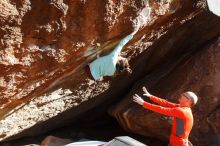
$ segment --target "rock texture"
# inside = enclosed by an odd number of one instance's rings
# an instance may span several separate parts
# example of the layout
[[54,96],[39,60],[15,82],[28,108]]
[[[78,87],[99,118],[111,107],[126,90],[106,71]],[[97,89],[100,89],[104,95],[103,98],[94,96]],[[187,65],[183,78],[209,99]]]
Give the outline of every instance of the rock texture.
[[52,136],[48,136],[42,141],[41,146],[49,146],[47,145],[55,146],[66,145],[72,142],[72,141],[68,139],[64,139]]
[[[204,129],[202,133],[209,132],[213,134],[213,139],[219,132],[219,109],[218,89],[219,85],[217,62],[218,55],[212,52],[218,52],[218,37],[220,33],[220,18],[207,11],[205,0],[196,1],[190,0],[155,1],[151,0],[147,1],[117,0],[47,0],[1,0],[0,5],[0,25],[0,66],[1,70],[0,77],[0,140],[8,140],[30,135],[35,135],[75,121],[81,117],[95,118],[105,114],[109,107],[121,100],[125,95],[125,100],[117,107],[110,112],[116,117],[121,125],[126,129],[142,135],[160,137],[167,140],[169,126],[164,118],[153,114],[146,114],[131,102],[129,97],[145,83],[157,94],[166,96],[170,95],[171,99],[183,90],[194,89],[202,97],[211,97],[210,104],[201,102],[195,109],[196,115],[195,119],[200,120],[207,118],[197,125],[207,129],[195,127],[193,134],[194,142],[199,143],[199,130]],[[103,55],[111,51],[121,38],[133,31],[132,22],[141,15],[142,10],[148,6],[152,10],[148,20],[144,21],[141,28],[134,38],[123,50],[122,55],[130,60],[134,72],[130,77],[122,75],[111,78],[107,78],[102,82],[97,82],[90,79],[85,70],[87,64],[96,58],[97,54]],[[207,75],[202,69],[206,63],[209,67]],[[129,117],[133,114],[138,115],[139,122]],[[210,61],[201,59],[201,55],[207,57]],[[184,83],[177,87],[176,80]],[[187,75],[182,74],[184,69],[189,71]],[[210,79],[210,86],[204,83]],[[194,65],[199,69],[193,72]],[[204,116],[197,116],[200,112]],[[210,141],[207,137],[204,142]],[[127,92],[132,88],[132,92]]]

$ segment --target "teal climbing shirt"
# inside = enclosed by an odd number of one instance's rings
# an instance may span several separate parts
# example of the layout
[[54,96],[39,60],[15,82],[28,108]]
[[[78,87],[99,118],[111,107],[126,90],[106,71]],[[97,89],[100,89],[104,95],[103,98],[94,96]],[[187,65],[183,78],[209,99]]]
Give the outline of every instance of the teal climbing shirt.
[[90,70],[92,75],[95,80],[99,80],[101,77],[106,76],[113,76],[116,70],[116,65],[118,58],[119,55],[124,45],[125,46],[133,37],[133,35],[129,34],[131,35],[128,35],[119,42],[119,43],[112,52],[108,55],[98,58],[89,64]]

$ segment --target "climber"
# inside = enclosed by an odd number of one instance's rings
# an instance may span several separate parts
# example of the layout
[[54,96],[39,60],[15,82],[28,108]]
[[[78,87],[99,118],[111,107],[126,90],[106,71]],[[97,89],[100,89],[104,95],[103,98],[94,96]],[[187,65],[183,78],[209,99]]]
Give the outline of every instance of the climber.
[[116,74],[124,72],[127,74],[131,74],[132,73],[132,69],[131,71],[130,66],[127,59],[119,55],[123,47],[124,46],[132,39],[134,34],[138,31],[138,29],[134,29],[136,30],[132,33],[128,35],[120,41],[120,42],[110,54],[102,57],[98,58],[89,64],[89,67],[91,75],[93,78],[93,79],[101,81],[103,78],[103,76],[112,76]]
[[172,125],[172,128],[170,138],[170,144],[168,145],[175,146],[192,146],[192,145],[188,140],[189,135],[193,125],[193,117],[191,109],[197,102],[198,99],[195,93],[189,91],[182,94],[181,95],[178,100],[180,104],[176,104],[154,96],[149,93],[145,87],[143,87],[143,91],[146,92],[142,95],[149,97],[150,100],[156,103],[161,104],[159,105],[151,104],[147,102],[144,101],[141,97],[136,94],[133,97],[133,101],[141,105],[145,108],[151,110],[155,112],[169,116],[174,117]]
[[102,81],[100,80],[102,80],[104,76],[112,76],[116,74],[125,72],[127,74],[131,74],[132,72],[128,60],[120,55],[120,53],[122,49],[133,37],[139,29],[142,25],[143,26],[149,17],[151,12],[151,8],[149,6],[148,8],[144,8],[140,13],[138,17],[133,20],[132,23],[134,31],[129,35],[128,35],[120,41],[120,42],[110,54],[102,57],[98,58],[89,64],[89,68],[87,68],[87,72],[89,73],[89,76],[96,80]]

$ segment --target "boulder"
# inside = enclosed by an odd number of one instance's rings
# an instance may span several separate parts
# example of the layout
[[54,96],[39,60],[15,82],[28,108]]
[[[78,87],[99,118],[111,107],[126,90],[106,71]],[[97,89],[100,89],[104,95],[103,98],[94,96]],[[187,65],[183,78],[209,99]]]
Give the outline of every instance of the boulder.
[[[157,1],[151,0],[147,1],[143,0],[139,1],[87,0],[71,0],[67,1],[61,0],[57,1],[51,0],[14,0],[8,1],[4,0],[0,2],[0,8],[3,13],[0,14],[0,37],[0,108],[0,141],[20,138],[27,136],[33,136],[63,126],[76,122],[81,118],[88,117],[88,123],[101,116],[106,113],[110,106],[114,105],[129,93],[130,89],[134,88],[138,89],[139,82],[146,81],[142,78],[148,78],[147,83],[152,86],[152,90],[163,84],[157,84],[161,79],[176,69],[179,65],[198,52],[202,52],[202,46],[209,44],[216,39],[219,34],[220,30],[219,26],[220,22],[218,17],[208,11],[205,0],[193,1],[195,0],[177,0],[169,1],[165,0]],[[133,31],[133,21],[138,18],[149,6],[151,10],[149,19],[143,22],[139,31],[129,43],[123,48],[122,56],[127,58],[130,62],[133,72],[131,76],[120,75],[112,77],[106,77],[102,82],[98,82],[91,79],[86,72],[87,64],[96,58],[96,56],[108,54],[123,37]],[[214,130],[218,125],[213,121],[218,115],[214,113],[208,116],[209,123]],[[159,126],[163,129],[169,129],[169,125],[162,124],[158,123],[158,119],[154,117],[154,124],[149,121],[152,126]],[[136,133],[151,136],[157,133],[152,130],[138,132],[138,129]],[[162,87],[156,93],[163,95],[162,89],[167,89],[167,85]],[[156,134],[163,135],[165,139],[169,136],[161,131]],[[210,104],[207,109],[217,111]],[[124,122],[119,122],[124,128]],[[127,124],[133,121],[126,121]],[[176,95],[171,92],[168,94]],[[152,114],[151,117],[157,116]]]

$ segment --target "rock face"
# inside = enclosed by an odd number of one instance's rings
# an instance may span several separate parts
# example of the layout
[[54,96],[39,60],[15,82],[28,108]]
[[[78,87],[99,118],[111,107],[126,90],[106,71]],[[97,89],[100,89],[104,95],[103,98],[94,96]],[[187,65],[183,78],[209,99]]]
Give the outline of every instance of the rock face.
[[[12,1],[2,0],[0,4],[0,22],[1,26],[0,31],[0,106],[0,140],[7,140],[30,135],[35,135],[75,121],[80,117],[89,116],[94,118],[101,115],[125,96],[124,100],[116,107],[111,109],[111,113],[116,117],[121,125],[126,129],[142,135],[160,137],[167,140],[169,126],[164,118],[159,118],[154,114],[146,114],[130,101],[130,95],[139,90],[140,86],[146,83],[155,94],[174,97],[182,91],[189,89],[194,90],[203,98],[195,109],[195,119],[203,122],[197,122],[192,135],[194,142],[199,143],[200,133],[210,132],[214,138],[219,132],[218,124],[219,110],[219,99],[218,60],[219,56],[218,37],[220,33],[220,18],[207,11],[204,0],[197,1],[189,0],[156,1],[152,0],[147,1],[117,0],[47,0],[10,0]],[[133,31],[132,22],[144,14],[144,9],[150,7],[151,11],[149,19],[142,21],[142,27],[129,44],[123,49],[122,56],[127,57],[130,61],[134,73],[130,77],[122,75],[110,78],[106,77],[104,81],[100,82],[90,79],[85,69],[87,64],[96,58],[97,54],[105,55],[111,51],[121,38]],[[206,98],[211,98],[210,103],[206,102]],[[182,74],[184,69],[189,74]],[[207,72],[202,70],[208,66]],[[176,80],[183,83],[178,85]],[[208,137],[203,141],[209,142]],[[139,120],[134,120],[131,115]],[[91,112],[97,112],[91,116]],[[203,55],[209,59],[202,58]],[[127,92],[132,88],[131,93]],[[198,69],[194,70],[195,65]],[[201,125],[203,128],[196,127]]]

